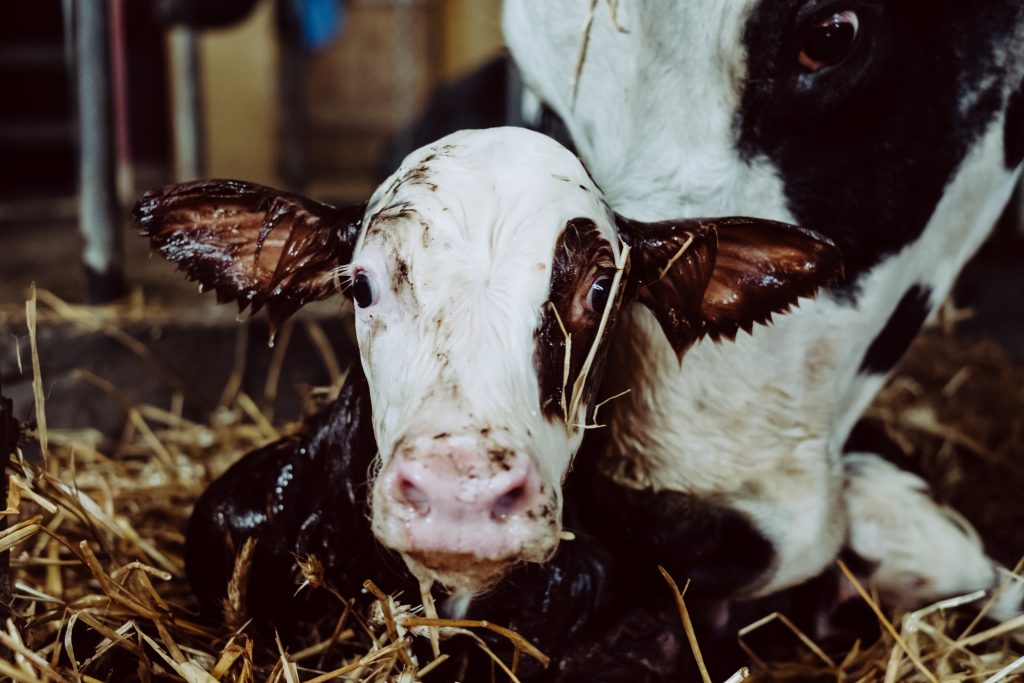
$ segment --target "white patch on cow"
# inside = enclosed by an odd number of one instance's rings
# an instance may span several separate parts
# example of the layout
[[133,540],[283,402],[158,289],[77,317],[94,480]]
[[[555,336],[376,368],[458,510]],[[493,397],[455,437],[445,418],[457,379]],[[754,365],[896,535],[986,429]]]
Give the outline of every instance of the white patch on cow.
[[[462,433],[467,428],[520,427],[519,434],[557,432],[539,415],[537,375],[533,366],[536,328],[548,294],[554,245],[569,219],[586,215],[595,218],[617,249],[617,237],[606,209],[574,156],[552,140],[522,129],[458,132],[412,154],[374,196],[367,210],[367,225],[354,254],[351,269],[372,273],[381,289],[381,303],[369,309],[356,309],[356,328],[365,372],[372,390],[375,431],[381,453],[386,457],[402,438],[443,432]],[[565,448],[560,434],[541,448],[562,453]],[[421,181],[402,179],[421,165],[429,175]],[[551,461],[551,474],[560,477],[568,463]],[[408,280],[404,285],[395,266],[404,262]],[[517,407],[531,406],[528,415]]]
[[633,389],[611,405],[610,431],[614,454],[638,454],[619,478],[625,484],[634,476],[641,484],[708,497],[745,513],[773,545],[777,556],[772,574],[750,589],[749,596],[762,595],[802,581],[820,572],[836,556],[845,532],[840,499],[841,471],[838,455],[826,455],[826,436],[833,396],[829,396],[819,376],[833,369],[842,349],[826,343],[816,347],[813,337],[800,334],[801,319],[809,326],[819,308],[804,300],[800,306],[805,315],[780,317],[772,329],[757,329],[753,338],[741,332],[735,343],[701,343],[689,351],[680,365],[651,313],[634,305],[621,322],[613,343],[607,371],[610,390]]
[[[885,375],[861,375],[860,364],[870,344],[885,325],[905,290],[918,283],[933,289],[933,307],[944,300],[958,272],[984,239],[1008,198],[1017,177],[1002,168],[1002,121],[996,121],[953,180],[921,239],[872,269],[862,280],[856,307],[823,295],[776,319],[772,327],[755,329],[753,338],[741,332],[735,343],[701,342],[678,363],[652,315],[635,306],[620,323],[609,362],[609,377],[622,370],[613,388],[634,390],[612,405],[611,433],[620,453],[641,453],[648,462],[635,465],[655,487],[720,497],[747,514],[773,544],[777,555],[773,573],[750,594],[763,595],[800,583],[830,565],[843,541],[847,517],[839,500],[842,446],[856,420],[885,381]],[[651,361],[639,365],[630,358],[647,358]]]
[[[609,391],[633,390],[610,405],[613,452],[636,455],[634,460],[607,464],[622,481],[706,496],[745,513],[775,547],[775,565],[747,594],[763,595],[800,583],[831,565],[844,539],[847,522],[841,499],[843,469],[840,450],[856,420],[886,379],[859,373],[864,355],[906,291],[915,284],[931,287],[933,308],[944,299],[963,265],[983,241],[1009,196],[1015,177],[1002,166],[1002,120],[994,121],[953,178],[922,237],[860,278],[856,306],[822,295],[756,332],[718,346],[705,340],[689,352],[681,367],[652,315],[636,305],[622,317],[608,362]],[[531,0],[506,0],[504,12],[505,39],[527,82],[564,120],[580,152],[613,208],[627,217],[644,220],[724,215],[747,215],[792,222],[780,179],[768,160],[743,161],[737,153],[735,120],[746,72],[742,32],[755,1],[698,0],[677,3],[667,12],[663,3],[630,0],[619,3],[622,32],[613,25],[607,4],[599,2],[576,95],[572,84],[588,3],[559,3],[558,8]]]
[[751,216],[780,218],[788,215],[776,173],[767,163],[742,161],[735,152],[735,119],[747,67],[741,36],[755,0],[696,0],[676,3],[672,11],[666,11],[662,3],[634,0],[618,2],[617,18],[623,30],[614,26],[608,3],[599,1],[575,98],[572,85],[588,3],[561,2],[555,11],[549,3],[526,0],[508,0],[504,5],[505,39],[529,86],[563,119],[584,161],[617,212],[639,221],[691,216],[725,216],[739,206],[746,206]]
[[[856,309],[861,319],[859,325],[845,330],[854,340],[868,336],[869,343],[885,324],[903,293],[916,283],[932,289],[931,305],[933,313],[947,298],[959,272],[984,241],[1009,200],[1021,171],[1009,172],[1002,163],[1003,149],[1004,117],[998,117],[971,151],[948,186],[923,234],[899,253],[885,260],[864,278]],[[853,426],[885,381],[884,375],[862,375],[847,368],[838,386],[846,389],[833,427],[831,446],[834,451],[840,448]]]
[[[927,484],[918,477],[897,467],[873,454],[852,452],[845,457],[845,480],[844,500],[850,517],[848,544],[850,549],[874,566],[867,582],[888,605],[898,609],[909,610],[949,597],[997,588],[1001,581],[1001,570],[985,553],[982,543],[969,523],[951,509],[936,503],[931,497]],[[996,602],[993,618],[1007,619],[1020,613],[1022,586],[1016,583],[1002,591]]]

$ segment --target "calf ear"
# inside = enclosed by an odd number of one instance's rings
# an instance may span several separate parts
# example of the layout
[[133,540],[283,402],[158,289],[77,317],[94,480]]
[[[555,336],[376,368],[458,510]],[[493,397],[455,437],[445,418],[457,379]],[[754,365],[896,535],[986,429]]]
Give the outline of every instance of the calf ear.
[[334,275],[337,268],[350,262],[366,205],[339,209],[293,194],[250,183],[231,180],[213,180],[173,185],[145,194],[132,210],[135,226],[150,239],[151,247],[186,273],[188,278],[200,283],[200,289],[215,288],[219,302],[237,301],[240,311],[251,305],[252,314],[266,306],[272,333],[302,305],[335,293]]
[[733,339],[740,328],[750,332],[755,324],[770,322],[772,313],[785,311],[801,297],[812,297],[820,287],[832,284],[842,276],[842,257],[834,242],[819,233],[787,224],[750,218],[735,217],[642,223],[619,218],[618,223],[623,240],[630,245],[629,292],[654,313],[673,347],[680,356],[696,341],[706,335],[717,341],[723,337]]

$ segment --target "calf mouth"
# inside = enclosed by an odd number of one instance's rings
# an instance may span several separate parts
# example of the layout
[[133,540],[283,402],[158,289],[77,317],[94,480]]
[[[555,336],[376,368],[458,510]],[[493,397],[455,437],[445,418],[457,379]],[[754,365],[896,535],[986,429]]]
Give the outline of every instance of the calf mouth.
[[[491,536],[511,533],[515,540],[496,547],[489,544],[489,539],[477,535],[478,543],[445,534],[431,542],[409,537],[407,521],[394,520],[375,529],[378,541],[400,554],[411,572],[418,580],[438,583],[448,591],[478,594],[489,590],[517,566],[526,563],[544,563],[554,555],[560,540],[559,534],[548,527],[540,534],[527,519],[516,517],[485,530]],[[514,531],[527,532],[521,536]]]
[[466,592],[475,595],[485,592],[493,587],[516,566],[522,561],[518,558],[497,559],[481,558],[469,553],[423,552],[403,553],[407,564],[414,575],[421,581],[425,579],[438,583],[448,592]]

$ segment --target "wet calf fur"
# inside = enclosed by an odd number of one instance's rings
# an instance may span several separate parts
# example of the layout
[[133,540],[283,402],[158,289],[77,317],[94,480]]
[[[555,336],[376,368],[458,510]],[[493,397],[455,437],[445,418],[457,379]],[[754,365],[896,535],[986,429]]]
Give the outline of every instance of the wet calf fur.
[[[277,441],[247,455],[207,488],[197,503],[188,526],[185,559],[189,582],[212,617],[223,618],[228,587],[242,548],[251,538],[256,542],[241,582],[243,599],[231,616],[241,620],[254,619],[253,628],[276,630],[285,638],[307,635],[310,625],[325,617],[336,617],[344,607],[323,588],[308,587],[297,593],[295,589],[305,580],[297,561],[315,557],[322,563],[323,579],[343,596],[356,599],[361,609],[374,599],[362,591],[363,582],[370,578],[391,595],[401,591],[409,601],[419,602],[419,583],[405,568],[399,555],[374,539],[369,522],[369,488],[366,476],[376,454],[367,381],[358,367],[352,368],[336,402],[306,423],[302,434]],[[525,565],[511,572],[499,587],[471,604],[465,616],[488,619],[515,629],[551,655],[578,649],[581,637],[591,643],[609,628],[613,564],[602,546],[581,531],[574,542],[563,546],[547,565]],[[492,648],[503,653],[509,648],[506,640],[482,631]],[[523,673],[529,675],[537,666],[525,660]],[[438,603],[444,611],[444,593],[438,593]],[[447,652],[459,653],[457,645],[444,647]],[[628,650],[647,647],[640,640]],[[578,666],[557,664],[568,672]],[[658,660],[661,669],[675,664]],[[625,636],[610,634],[621,642]],[[642,613],[633,619],[648,619]]]
[[[370,531],[367,474],[375,453],[367,382],[358,367],[352,368],[336,402],[306,423],[302,434],[277,441],[244,457],[204,491],[196,505],[187,531],[186,564],[188,579],[212,618],[224,617],[227,588],[241,549],[250,538],[257,541],[245,569],[241,604],[231,607],[229,616],[241,622],[253,618],[252,630],[274,630],[286,639],[307,636],[311,626],[321,619],[329,630],[343,606],[321,586],[294,591],[305,579],[296,560],[319,559],[325,583],[364,609],[375,599],[361,590],[363,581],[371,577],[385,591],[418,603],[419,586],[397,554],[380,544]],[[547,671],[524,657],[517,675],[529,681],[651,683],[687,673],[695,677],[677,612],[656,568],[662,562],[678,577],[687,571],[671,562],[680,556],[669,540],[691,543],[687,554],[709,567],[717,564],[701,553],[708,540],[727,534],[738,555],[719,560],[726,584],[750,548],[735,520],[717,510],[695,510],[692,502],[632,492],[609,483],[583,455],[566,483],[565,527],[575,535],[547,563],[520,566],[466,608],[447,602],[442,591],[434,591],[442,615],[483,619],[512,628],[553,658]],[[722,612],[724,603],[705,598],[688,601],[709,666],[719,679],[731,674],[743,655],[736,647],[735,630],[774,610],[782,610],[806,632],[812,632],[837,605],[837,575],[826,576],[765,601],[750,603]],[[452,641],[443,646],[453,658],[448,672],[465,665],[486,678],[489,662],[467,642]],[[497,654],[512,656],[508,641],[482,629],[478,633]],[[682,514],[694,523],[690,528],[665,524],[669,517]],[[714,585],[714,577],[696,577],[705,587]],[[768,654],[771,643],[758,643],[757,651]],[[423,640],[418,643],[422,656],[428,657]],[[683,527],[695,532],[683,540]]]

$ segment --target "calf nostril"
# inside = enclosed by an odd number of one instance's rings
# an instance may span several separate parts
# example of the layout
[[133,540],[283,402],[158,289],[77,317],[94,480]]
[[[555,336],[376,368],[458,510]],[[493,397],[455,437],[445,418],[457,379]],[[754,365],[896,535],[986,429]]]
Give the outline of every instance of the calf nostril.
[[527,492],[525,484],[521,484],[511,489],[499,497],[492,508],[491,513],[492,520],[503,521],[511,514],[515,512],[525,498]]
[[425,516],[430,510],[429,498],[425,492],[409,479],[405,477],[401,477],[398,483],[398,489],[401,497],[407,503],[418,513]]

